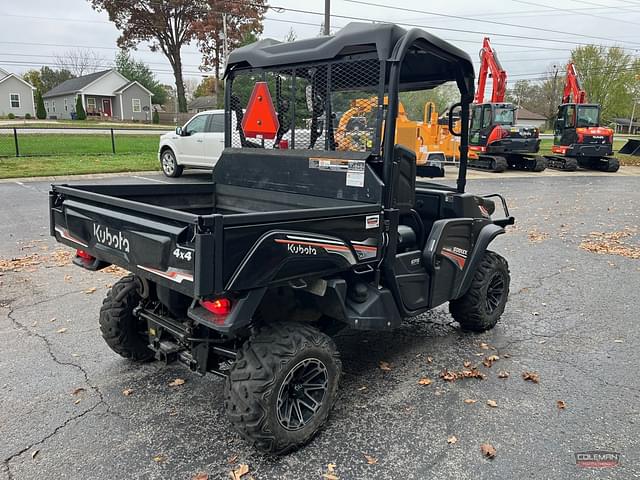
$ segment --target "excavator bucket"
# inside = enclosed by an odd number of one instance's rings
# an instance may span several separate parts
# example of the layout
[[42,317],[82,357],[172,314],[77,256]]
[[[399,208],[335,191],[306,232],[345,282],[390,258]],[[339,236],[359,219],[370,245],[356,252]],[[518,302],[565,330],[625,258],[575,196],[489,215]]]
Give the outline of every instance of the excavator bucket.
[[620,149],[618,153],[631,155],[636,156],[640,156],[640,140],[636,139],[629,139],[625,145]]

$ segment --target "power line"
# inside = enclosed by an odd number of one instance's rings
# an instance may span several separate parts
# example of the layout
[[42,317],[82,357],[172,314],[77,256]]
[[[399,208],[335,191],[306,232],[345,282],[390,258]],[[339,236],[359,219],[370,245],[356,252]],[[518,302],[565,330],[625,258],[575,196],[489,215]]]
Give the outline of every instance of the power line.
[[[538,3],[525,0],[512,0],[512,1],[523,4],[542,7],[555,11],[559,11],[567,13],[592,17],[602,19],[621,22],[634,25],[640,25],[640,23],[627,21],[603,16],[594,14],[577,11],[573,9],[566,9]],[[636,43],[635,41],[631,43]]]
[[567,32],[539,27],[523,25],[497,21],[493,20],[479,19],[463,16],[439,13],[402,7],[386,5],[362,0],[342,0],[348,3],[384,8],[414,13],[426,14],[444,18],[449,18],[453,19],[477,22],[488,24],[533,30],[537,31],[567,35],[578,37],[612,41],[618,41],[608,37],[604,37],[580,34],[579,33]]

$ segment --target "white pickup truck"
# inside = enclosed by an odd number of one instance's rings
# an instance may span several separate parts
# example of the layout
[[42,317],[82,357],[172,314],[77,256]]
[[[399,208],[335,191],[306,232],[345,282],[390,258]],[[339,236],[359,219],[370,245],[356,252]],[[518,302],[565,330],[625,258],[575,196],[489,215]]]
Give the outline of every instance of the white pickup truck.
[[182,127],[177,127],[175,131],[164,134],[160,138],[158,157],[164,174],[169,177],[179,177],[182,173],[184,168],[201,168],[212,169],[215,165],[224,148],[224,110],[208,110],[195,115]]

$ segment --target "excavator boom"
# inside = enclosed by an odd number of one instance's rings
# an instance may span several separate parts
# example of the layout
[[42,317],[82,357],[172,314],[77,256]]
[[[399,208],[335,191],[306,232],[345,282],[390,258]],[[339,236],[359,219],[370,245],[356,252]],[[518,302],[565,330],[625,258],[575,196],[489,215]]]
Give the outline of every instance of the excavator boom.
[[567,64],[567,72],[563,96],[562,103],[571,103],[571,96],[573,96],[573,103],[580,104],[586,103],[586,93],[581,84],[579,79],[575,65],[572,61]]
[[480,57],[481,63],[478,78],[478,88],[475,96],[474,103],[484,103],[484,92],[488,76],[491,75],[493,81],[492,90],[491,103],[503,103],[505,99],[507,80],[507,76],[506,72],[502,67],[498,59],[497,55],[491,47],[489,38],[485,37],[483,41],[483,46],[480,52]]

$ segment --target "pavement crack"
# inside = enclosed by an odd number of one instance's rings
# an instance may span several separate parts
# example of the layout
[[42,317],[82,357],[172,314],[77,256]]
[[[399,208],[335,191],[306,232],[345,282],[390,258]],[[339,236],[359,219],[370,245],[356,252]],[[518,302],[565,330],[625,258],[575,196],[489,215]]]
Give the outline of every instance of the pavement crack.
[[102,392],[98,386],[91,383],[88,373],[81,365],[72,362],[68,362],[60,360],[53,351],[53,345],[45,335],[32,331],[14,317],[14,312],[17,310],[10,306],[7,316],[15,328],[24,332],[28,335],[39,339],[43,342],[50,357],[56,364],[77,369],[83,375],[85,383],[96,393],[99,399],[93,406],[82,412],[69,418],[51,432],[39,440],[22,449],[11,455],[3,460],[3,464],[9,480],[13,479],[10,469],[9,464],[12,460],[20,456],[31,449],[35,446],[43,443],[54,436],[70,423],[83,417],[94,410],[101,405],[105,405],[107,413],[118,415],[111,411],[111,407],[105,400]]

